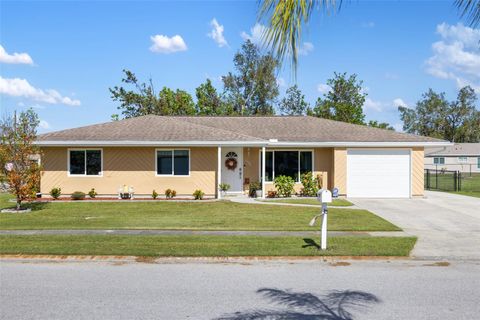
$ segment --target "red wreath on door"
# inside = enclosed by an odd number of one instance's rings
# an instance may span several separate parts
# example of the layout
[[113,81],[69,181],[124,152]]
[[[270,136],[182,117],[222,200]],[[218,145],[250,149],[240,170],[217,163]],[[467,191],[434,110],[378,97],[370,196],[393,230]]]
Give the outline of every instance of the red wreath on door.
[[230,170],[234,171],[236,169],[237,165],[238,164],[236,159],[234,158],[228,158],[227,160],[226,158],[225,165],[228,170]]

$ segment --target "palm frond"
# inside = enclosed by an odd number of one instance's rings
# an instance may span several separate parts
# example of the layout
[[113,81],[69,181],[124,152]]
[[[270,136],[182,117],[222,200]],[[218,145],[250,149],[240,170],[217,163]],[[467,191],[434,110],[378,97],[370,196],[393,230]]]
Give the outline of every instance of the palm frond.
[[262,41],[265,47],[270,48],[275,57],[280,61],[284,61],[286,57],[290,57],[293,71],[296,71],[298,60],[298,50],[301,43],[302,29],[309,21],[313,10],[318,9],[327,12],[335,11],[340,7],[342,0],[263,0],[259,10],[258,21],[266,23],[266,27],[262,36]]
[[455,5],[458,9],[461,17],[466,19],[471,27],[475,28],[479,26],[480,26],[480,0],[455,0]]

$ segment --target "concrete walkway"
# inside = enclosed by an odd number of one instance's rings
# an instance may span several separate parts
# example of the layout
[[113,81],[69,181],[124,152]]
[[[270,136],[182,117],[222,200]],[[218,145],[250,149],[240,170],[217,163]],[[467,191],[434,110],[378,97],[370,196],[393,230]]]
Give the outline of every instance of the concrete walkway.
[[[278,202],[275,200],[267,200],[263,201],[254,199],[254,198],[238,196],[239,197],[227,197],[223,199],[238,203],[255,204],[274,205],[287,206],[306,207],[315,208],[319,208],[320,210],[320,202],[319,205],[301,204]],[[354,209],[362,209],[355,205],[351,206],[333,206],[329,205],[328,208]],[[297,198],[289,198],[292,199],[299,199]],[[290,199],[288,198],[281,198],[284,199]]]
[[425,259],[447,259],[480,260],[480,198],[459,195],[442,192],[431,192],[425,191],[426,197],[419,199],[351,199],[358,207],[369,210],[400,227],[408,234],[418,236],[418,241],[412,253],[414,257]]
[[[0,235],[208,235],[231,236],[280,236],[311,237],[316,237],[320,235],[320,231],[232,231],[214,230],[210,231],[202,230],[177,230],[127,229],[124,230],[118,229],[116,230],[0,230]],[[354,232],[330,231],[327,235],[331,237],[340,236],[376,237],[381,237],[385,236],[392,237],[398,237],[409,236],[403,232]]]

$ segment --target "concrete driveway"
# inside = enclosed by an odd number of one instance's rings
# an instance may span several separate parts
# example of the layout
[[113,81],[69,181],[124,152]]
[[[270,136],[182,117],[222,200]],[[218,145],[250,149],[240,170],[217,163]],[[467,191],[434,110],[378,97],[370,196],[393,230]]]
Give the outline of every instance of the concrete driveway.
[[351,199],[357,206],[371,211],[399,226],[407,233],[418,237],[418,241],[412,253],[414,257],[422,259],[445,259],[468,260],[480,260],[480,198],[471,197],[441,192],[426,192],[425,198],[409,199]]

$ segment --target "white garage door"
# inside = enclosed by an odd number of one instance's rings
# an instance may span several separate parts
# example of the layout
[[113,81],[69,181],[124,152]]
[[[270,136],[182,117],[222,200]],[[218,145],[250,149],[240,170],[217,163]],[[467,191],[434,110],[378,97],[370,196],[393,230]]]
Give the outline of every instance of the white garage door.
[[353,149],[347,151],[347,197],[354,197],[379,198],[406,198],[410,197],[411,176],[410,161],[410,150],[371,150]]

